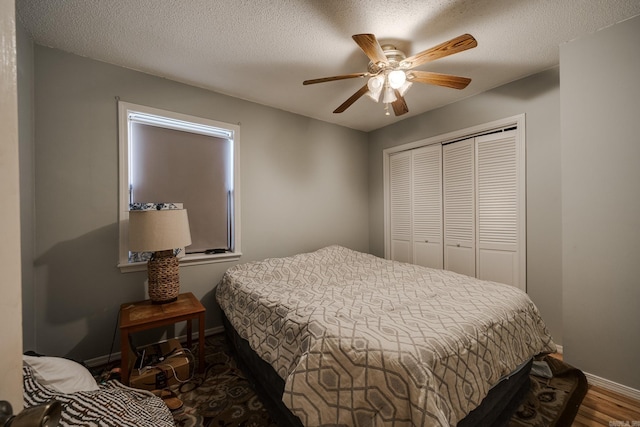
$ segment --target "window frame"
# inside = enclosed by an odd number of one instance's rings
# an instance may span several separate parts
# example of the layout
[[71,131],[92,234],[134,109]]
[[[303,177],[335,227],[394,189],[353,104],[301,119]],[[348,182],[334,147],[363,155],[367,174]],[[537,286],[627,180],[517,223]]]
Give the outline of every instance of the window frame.
[[[188,254],[180,258],[180,266],[236,261],[241,257],[240,194],[240,126],[204,118],[121,101],[118,101],[119,167],[119,183],[118,187],[119,207],[118,217],[119,233],[119,243],[118,268],[123,272],[142,271],[146,269],[146,262],[128,262],[128,239],[130,158],[131,116],[136,114],[146,116],[150,115],[168,119],[165,124],[167,128],[204,134],[213,135],[210,131],[218,132],[216,136],[223,136],[233,141],[233,192],[232,234],[231,239],[233,243],[232,251],[220,254]],[[193,127],[182,127],[186,123],[193,124]],[[139,118],[135,120],[140,123]]]

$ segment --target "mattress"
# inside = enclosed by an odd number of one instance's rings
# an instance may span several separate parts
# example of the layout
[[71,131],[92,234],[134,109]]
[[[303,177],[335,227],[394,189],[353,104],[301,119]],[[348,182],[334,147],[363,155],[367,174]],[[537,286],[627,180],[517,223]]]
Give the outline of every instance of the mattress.
[[453,426],[479,405],[494,384],[536,354],[555,351],[555,346],[535,306],[525,293],[506,285],[484,281],[450,272],[390,261],[338,246],[332,246],[310,253],[237,265],[226,271],[215,296],[231,325],[259,357],[269,363],[284,381],[283,403],[305,426],[336,425],[361,426]]

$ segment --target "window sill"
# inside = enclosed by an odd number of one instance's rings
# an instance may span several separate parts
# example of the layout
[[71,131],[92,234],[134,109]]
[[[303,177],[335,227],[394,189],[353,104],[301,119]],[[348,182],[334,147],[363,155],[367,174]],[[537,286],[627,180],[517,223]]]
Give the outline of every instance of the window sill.
[[[227,262],[231,262],[239,260],[242,254],[241,252],[233,252],[235,253],[213,254],[206,255],[204,254],[191,254],[180,258],[180,266],[184,267],[196,265],[216,263]],[[121,273],[125,273],[143,271],[147,269],[147,262],[135,262],[133,263],[119,263],[117,267],[120,269]]]

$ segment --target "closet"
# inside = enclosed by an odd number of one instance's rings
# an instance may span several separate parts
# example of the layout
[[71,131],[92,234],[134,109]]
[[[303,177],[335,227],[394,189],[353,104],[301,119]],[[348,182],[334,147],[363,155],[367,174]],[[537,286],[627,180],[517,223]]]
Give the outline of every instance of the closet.
[[385,186],[386,218],[387,258],[435,268],[442,268],[478,278],[505,283],[526,290],[525,222],[525,181],[524,142],[521,134],[512,128],[498,130],[475,136],[410,148],[389,153],[385,171],[388,182]]

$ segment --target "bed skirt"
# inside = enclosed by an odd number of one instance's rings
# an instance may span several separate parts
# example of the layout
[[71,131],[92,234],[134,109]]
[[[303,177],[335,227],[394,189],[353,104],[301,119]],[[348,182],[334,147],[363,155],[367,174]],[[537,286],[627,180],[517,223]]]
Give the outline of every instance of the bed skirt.
[[[281,399],[284,389],[285,382],[275,371],[270,364],[260,358],[251,348],[248,342],[240,337],[228,320],[224,312],[222,312],[224,329],[242,370],[253,384],[259,397],[266,407],[276,424],[281,427],[304,427],[302,423],[284,404]],[[533,360],[531,360],[511,375],[507,376],[492,388],[479,406],[458,423],[457,427],[497,427],[506,426],[524,398],[530,386],[529,375]]]

